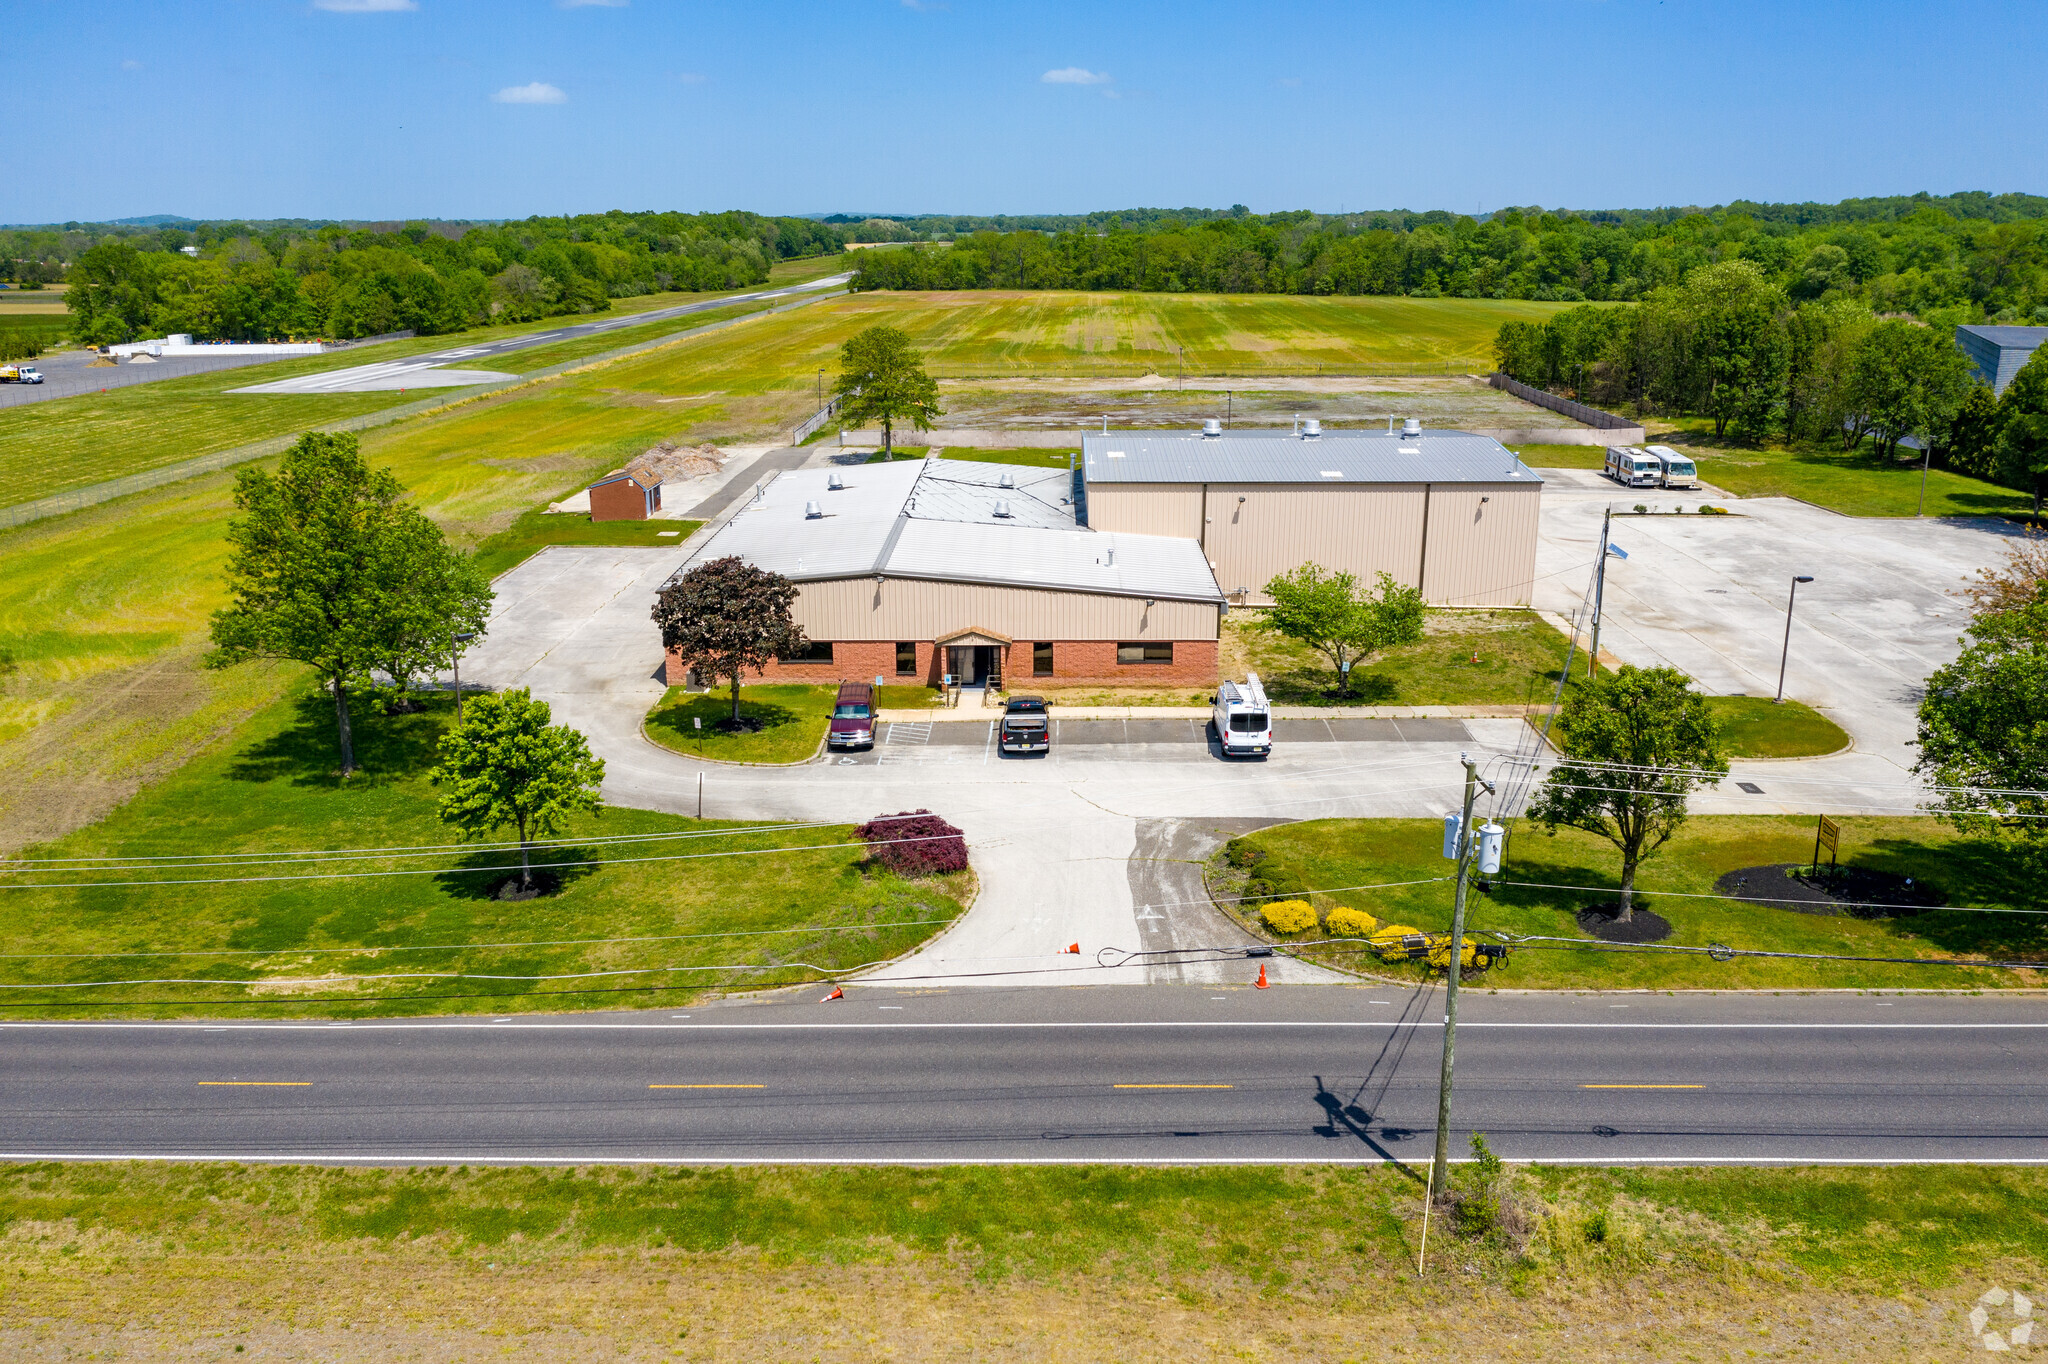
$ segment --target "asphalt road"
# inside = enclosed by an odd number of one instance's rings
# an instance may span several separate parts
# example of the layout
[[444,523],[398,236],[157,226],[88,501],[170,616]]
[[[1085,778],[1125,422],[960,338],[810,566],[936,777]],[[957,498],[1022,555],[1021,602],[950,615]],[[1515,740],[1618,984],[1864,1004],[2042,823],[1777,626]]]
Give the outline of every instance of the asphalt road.
[[279,356],[210,356],[164,360],[141,364],[124,362],[112,367],[93,367],[95,353],[83,350],[50,352],[29,362],[43,373],[46,381],[41,385],[0,384],[0,409],[53,400],[115,388],[263,364],[279,363]]
[[[849,989],[847,999],[823,1005],[818,989],[769,1001],[630,1015],[370,1023],[8,1024],[0,1027],[0,1159],[146,1157],[365,1162],[744,1161],[1417,1161],[1431,1149],[1441,996],[1381,986],[1246,988],[1250,964],[1238,963],[1236,984],[1051,990]],[[1599,1162],[2048,1161],[2048,1001],[2008,998],[1519,995],[1466,994],[1455,1121],[1458,1150],[1475,1127],[1507,1158]]]

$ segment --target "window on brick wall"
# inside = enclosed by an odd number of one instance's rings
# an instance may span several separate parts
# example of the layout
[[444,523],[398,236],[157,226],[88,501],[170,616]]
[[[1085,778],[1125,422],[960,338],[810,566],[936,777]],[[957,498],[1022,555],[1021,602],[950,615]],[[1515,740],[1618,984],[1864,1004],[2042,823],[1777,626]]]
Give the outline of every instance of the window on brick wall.
[[1032,645],[1032,672],[1034,677],[1044,677],[1054,675],[1054,645],[1049,642],[1039,642]]
[[830,663],[834,662],[833,645],[830,641],[807,641],[802,648],[794,652],[780,655],[780,661],[786,663]]
[[1119,643],[1117,647],[1117,661],[1120,665],[1131,664],[1171,664],[1173,660],[1173,644],[1169,643]]
[[895,646],[895,671],[898,676],[914,676],[917,672],[917,651],[915,642],[897,642]]

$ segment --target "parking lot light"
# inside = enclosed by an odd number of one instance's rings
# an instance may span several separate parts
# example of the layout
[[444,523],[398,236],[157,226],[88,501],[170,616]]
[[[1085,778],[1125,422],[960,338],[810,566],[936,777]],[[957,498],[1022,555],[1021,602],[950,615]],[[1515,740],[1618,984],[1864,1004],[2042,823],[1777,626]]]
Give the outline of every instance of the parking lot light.
[[1781,653],[1781,669],[1774,704],[1782,703],[1787,662],[1789,655],[1789,638],[1794,604],[1798,585],[1814,581],[1813,577],[1808,575],[1793,576],[1788,602],[1783,647]]

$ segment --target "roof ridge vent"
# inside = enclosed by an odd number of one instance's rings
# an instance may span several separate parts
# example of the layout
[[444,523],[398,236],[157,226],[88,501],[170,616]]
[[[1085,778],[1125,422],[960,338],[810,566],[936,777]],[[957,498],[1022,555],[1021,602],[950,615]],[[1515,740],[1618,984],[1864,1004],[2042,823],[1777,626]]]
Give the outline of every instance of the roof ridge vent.
[[1402,425],[1402,437],[1411,438],[1419,436],[1421,432],[1421,426],[1418,419],[1411,417],[1404,419]]
[[843,490],[845,486],[842,476],[836,472],[832,472],[828,474],[827,486],[828,490],[838,491]]
[[1321,434],[1321,427],[1319,419],[1310,418],[1303,422],[1301,433],[1302,438],[1306,440],[1318,439]]
[[807,500],[805,504],[805,519],[821,519],[824,515],[820,503],[815,500]]
[[1015,489],[1016,483],[1013,474],[1006,470],[999,475],[998,487],[1005,489]]
[[1220,437],[1222,433],[1222,425],[1219,419],[1212,418],[1203,420],[1202,437],[1206,439],[1215,439]]
[[1009,519],[1013,514],[1009,502],[1003,499],[999,499],[994,502],[993,513],[995,517]]

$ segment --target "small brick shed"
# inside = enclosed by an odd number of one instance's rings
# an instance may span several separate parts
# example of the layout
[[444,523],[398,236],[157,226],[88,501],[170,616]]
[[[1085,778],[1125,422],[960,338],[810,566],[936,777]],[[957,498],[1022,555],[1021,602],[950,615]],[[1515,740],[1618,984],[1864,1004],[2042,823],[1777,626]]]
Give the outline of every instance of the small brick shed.
[[608,476],[588,489],[592,521],[645,520],[661,509],[661,483],[657,480],[643,481],[642,475],[621,471]]

